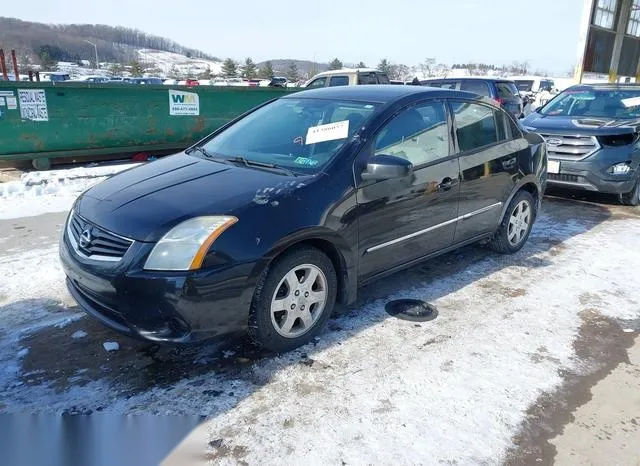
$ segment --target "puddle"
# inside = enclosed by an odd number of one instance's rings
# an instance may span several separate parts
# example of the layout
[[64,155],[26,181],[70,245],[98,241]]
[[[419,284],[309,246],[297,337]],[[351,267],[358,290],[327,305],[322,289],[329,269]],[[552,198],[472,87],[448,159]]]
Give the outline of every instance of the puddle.
[[394,317],[404,320],[415,322],[423,322],[433,320],[438,316],[438,311],[434,306],[421,300],[413,299],[392,300],[385,305],[385,309],[388,314]]

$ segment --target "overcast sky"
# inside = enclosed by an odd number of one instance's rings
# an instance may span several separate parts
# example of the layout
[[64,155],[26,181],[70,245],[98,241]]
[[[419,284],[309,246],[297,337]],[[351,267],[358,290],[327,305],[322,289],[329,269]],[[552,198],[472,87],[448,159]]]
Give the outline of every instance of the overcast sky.
[[328,61],[334,57],[353,63],[363,60],[368,66],[375,66],[383,56],[394,62],[415,65],[430,56],[448,64],[473,61],[500,64],[529,60],[532,68],[543,68],[555,73],[566,73],[576,62],[580,20],[584,0],[329,0],[307,1],[275,0],[190,0],[169,2],[165,0],[111,0],[91,2],[84,0],[28,0],[3,2],[0,15],[26,20],[50,23],[88,23],[126,26],[167,37],[179,43],[224,58],[229,56],[238,59],[250,56],[256,61],[279,58],[289,58]]

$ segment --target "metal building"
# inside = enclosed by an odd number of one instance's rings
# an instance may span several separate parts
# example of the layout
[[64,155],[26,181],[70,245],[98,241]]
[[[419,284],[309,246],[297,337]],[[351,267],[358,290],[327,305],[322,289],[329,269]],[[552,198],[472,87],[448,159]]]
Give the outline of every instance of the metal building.
[[581,28],[579,46],[579,57],[575,75],[576,82],[582,82],[583,74],[587,72],[609,75],[609,82],[616,82],[635,78],[636,82],[640,82],[640,0],[585,0]]

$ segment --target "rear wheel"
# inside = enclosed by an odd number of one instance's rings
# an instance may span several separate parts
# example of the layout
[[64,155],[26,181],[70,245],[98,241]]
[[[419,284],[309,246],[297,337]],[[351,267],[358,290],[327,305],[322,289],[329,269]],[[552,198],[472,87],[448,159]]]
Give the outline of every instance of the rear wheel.
[[525,244],[529,236],[534,223],[536,214],[535,209],[535,202],[532,195],[526,191],[520,191],[514,196],[507,209],[505,215],[498,229],[489,242],[489,246],[497,252],[510,254],[519,251]]
[[331,315],[335,302],[337,290],[337,278],[332,262],[323,252],[311,247],[301,247],[293,250],[276,260],[261,277],[257,286],[252,303],[249,326],[250,334],[257,344],[275,352],[286,352],[309,342],[321,331]]
[[634,188],[631,192],[620,195],[620,202],[624,205],[632,206],[636,206],[640,205],[640,178],[636,183]]

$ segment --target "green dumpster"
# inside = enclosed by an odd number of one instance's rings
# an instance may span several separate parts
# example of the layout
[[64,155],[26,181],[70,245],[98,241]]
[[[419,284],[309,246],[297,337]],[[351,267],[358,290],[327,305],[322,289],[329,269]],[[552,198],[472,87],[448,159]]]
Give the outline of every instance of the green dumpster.
[[191,87],[181,86],[72,83],[0,82],[0,161],[32,159],[36,168],[48,168],[51,158],[89,158],[93,156],[124,153],[181,150],[250,108],[292,91],[279,88],[259,88],[200,86]]

